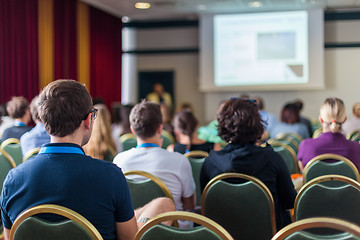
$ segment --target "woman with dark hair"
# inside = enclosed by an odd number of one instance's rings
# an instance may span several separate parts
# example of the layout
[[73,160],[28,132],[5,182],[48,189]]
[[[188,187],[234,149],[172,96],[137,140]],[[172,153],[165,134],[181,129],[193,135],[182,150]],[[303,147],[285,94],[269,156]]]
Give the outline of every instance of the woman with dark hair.
[[183,154],[187,152],[195,150],[199,150],[208,152],[214,148],[214,144],[200,139],[197,136],[197,130],[199,126],[198,121],[190,110],[182,110],[175,115],[174,120],[174,131],[178,142],[174,145],[168,147],[168,150],[178,152]]
[[277,122],[274,126],[274,127],[270,129],[270,137],[272,138],[276,138],[276,136],[282,133],[296,133],[303,137],[304,139],[310,137],[306,125],[300,122],[300,115],[299,108],[293,103],[287,103],[283,108],[281,114],[281,122]]
[[200,181],[202,191],[208,182],[214,177],[222,173],[229,172],[241,173],[256,177],[262,181],[269,189],[273,196],[275,204],[277,229],[280,229],[290,223],[291,219],[287,209],[293,208],[296,192],[292,183],[288,169],[282,158],[272,150],[271,146],[261,147],[255,144],[262,136],[264,129],[261,118],[255,103],[251,101],[242,99],[232,99],[224,103],[217,112],[218,128],[219,136],[229,143],[221,151],[211,151],[208,158],[204,162],[201,172]]

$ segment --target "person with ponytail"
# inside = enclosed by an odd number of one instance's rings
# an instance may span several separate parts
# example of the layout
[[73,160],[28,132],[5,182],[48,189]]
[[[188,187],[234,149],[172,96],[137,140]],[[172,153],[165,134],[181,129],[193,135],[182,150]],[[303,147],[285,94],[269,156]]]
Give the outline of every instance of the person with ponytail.
[[300,170],[314,157],[321,154],[330,153],[341,155],[351,160],[359,170],[360,168],[360,144],[346,139],[342,132],[342,125],[346,120],[347,118],[345,106],[342,100],[338,98],[327,98],[321,106],[319,119],[324,131],[317,139],[306,139],[302,141],[299,147],[298,157]]
[[175,115],[174,120],[174,131],[178,142],[174,145],[170,145],[168,148],[169,151],[173,151],[178,152],[183,154],[195,150],[199,150],[209,152],[214,148],[214,143],[207,142],[198,138],[197,134],[197,130],[199,126],[198,121],[190,110],[182,110]]

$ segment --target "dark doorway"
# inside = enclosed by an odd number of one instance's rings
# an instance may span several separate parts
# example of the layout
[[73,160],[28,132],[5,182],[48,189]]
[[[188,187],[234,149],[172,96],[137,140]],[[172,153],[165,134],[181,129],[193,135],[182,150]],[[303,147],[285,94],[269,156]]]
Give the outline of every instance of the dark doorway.
[[153,85],[157,83],[159,83],[163,85],[164,89],[164,91],[169,93],[172,97],[173,106],[176,106],[174,100],[174,71],[142,71],[138,73],[138,92],[139,100],[144,99],[145,99],[147,94],[153,92]]

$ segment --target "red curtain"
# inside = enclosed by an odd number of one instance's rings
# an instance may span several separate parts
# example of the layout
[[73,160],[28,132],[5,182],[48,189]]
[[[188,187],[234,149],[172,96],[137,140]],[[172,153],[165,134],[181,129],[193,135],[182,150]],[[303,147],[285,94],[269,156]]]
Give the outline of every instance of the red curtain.
[[76,43],[77,45],[76,12],[76,8],[77,0],[54,0],[54,54],[55,54],[54,58],[55,62],[54,71],[55,79],[73,79],[77,80],[77,50]]
[[39,91],[38,50],[38,23],[37,0],[0,0],[0,92],[0,103],[10,100],[11,96],[23,96],[31,100]]
[[122,23],[120,19],[110,15],[100,10],[90,7],[90,90],[92,97],[102,98],[108,106],[115,101],[121,101],[121,37]]

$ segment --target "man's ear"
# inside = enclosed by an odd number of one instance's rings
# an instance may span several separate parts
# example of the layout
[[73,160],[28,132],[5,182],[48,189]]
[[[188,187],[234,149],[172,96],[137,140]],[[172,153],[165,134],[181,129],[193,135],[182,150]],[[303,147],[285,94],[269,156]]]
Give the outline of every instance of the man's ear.
[[161,124],[160,124],[157,130],[157,133],[162,134],[163,125]]
[[85,120],[83,120],[85,128],[88,129],[92,128],[91,127],[92,115],[93,114],[89,113]]
[[134,130],[132,126],[130,126],[130,129],[132,133],[136,135]]

